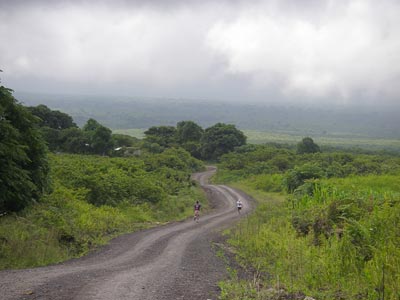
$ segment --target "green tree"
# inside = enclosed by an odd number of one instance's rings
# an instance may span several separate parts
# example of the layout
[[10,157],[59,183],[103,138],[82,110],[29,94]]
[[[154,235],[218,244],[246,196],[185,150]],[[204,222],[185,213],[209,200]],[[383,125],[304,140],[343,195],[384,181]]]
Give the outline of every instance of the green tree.
[[288,171],[285,176],[284,182],[288,192],[292,193],[307,181],[305,180],[323,178],[323,172],[321,168],[317,165],[313,163],[306,163],[300,166],[296,166],[294,169]]
[[136,138],[128,135],[122,134],[112,134],[112,138],[116,147],[131,147],[139,142],[140,141]]
[[314,143],[313,139],[309,137],[306,137],[302,139],[302,141],[297,144],[297,153],[300,154],[311,153],[315,153],[320,152],[320,147],[316,144]]
[[61,130],[59,140],[60,146],[60,150],[69,153],[75,153],[86,154],[91,153],[90,142],[90,135],[82,130],[78,128],[70,128]]
[[147,144],[157,144],[164,148],[167,148],[172,146],[177,143],[176,142],[176,133],[177,131],[175,127],[171,126],[153,126],[143,133],[146,135],[145,140]]
[[177,139],[179,143],[194,142],[200,142],[202,136],[204,132],[203,128],[194,122],[192,121],[182,121],[177,123]]
[[58,130],[53,128],[47,127],[41,127],[40,130],[43,137],[47,144],[48,148],[52,151],[56,151],[61,150],[61,134],[62,130]]
[[1,85],[0,90],[0,197],[0,211],[18,211],[22,209],[33,201],[38,200],[48,186],[48,173],[49,169],[46,154],[46,145],[40,134],[36,125],[37,119],[13,97],[11,90]]
[[91,142],[90,146],[94,153],[97,154],[105,155],[109,153],[113,148],[112,132],[110,129],[103,126],[100,126],[94,131],[92,136],[91,137]]
[[40,118],[39,125],[41,127],[47,127],[60,130],[72,127],[78,127],[73,121],[72,117],[65,113],[58,111],[54,111],[42,104],[35,107],[28,107],[29,111],[34,115]]
[[89,148],[93,154],[107,155],[113,148],[114,144],[113,143],[112,135],[112,131],[108,128],[102,125],[93,119],[89,119],[82,129],[88,135],[89,139]]
[[84,131],[88,132],[95,131],[98,127],[102,126],[101,124],[94,119],[90,118],[86,123],[83,128]]
[[234,148],[246,144],[246,137],[243,132],[237,129],[234,125],[221,123],[218,123],[206,129],[202,137],[201,141],[202,149],[201,148],[202,157],[206,159],[217,159],[224,154],[234,150]]
[[48,148],[52,151],[56,151],[60,150],[64,148],[61,142],[62,135],[62,131],[71,128],[78,128],[76,124],[73,121],[72,117],[65,113],[58,111],[54,111],[50,109],[44,105],[39,105],[34,107],[28,107],[27,109],[34,115],[39,119],[38,125],[39,124],[42,135],[46,141]]
[[181,147],[188,151],[192,156],[197,158],[201,158],[201,146],[200,141],[204,133],[204,129],[193,121],[182,121],[177,124],[177,133],[176,131],[177,140]]

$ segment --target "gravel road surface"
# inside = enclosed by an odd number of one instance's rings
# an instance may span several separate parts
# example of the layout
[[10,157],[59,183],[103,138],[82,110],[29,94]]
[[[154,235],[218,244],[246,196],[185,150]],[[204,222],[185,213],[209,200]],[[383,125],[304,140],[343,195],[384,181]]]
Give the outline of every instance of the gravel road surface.
[[[224,185],[208,185],[207,180],[216,170],[209,167],[208,171],[194,174],[193,178],[200,182],[214,208],[211,213],[200,217],[200,221],[196,223],[191,219],[121,236],[113,240],[106,246],[97,251],[79,259],[74,259],[60,264],[33,269],[0,271],[0,299],[71,299],[116,300],[120,299],[157,300],[173,300],[178,299],[197,300],[217,299],[219,293],[217,283],[226,276],[224,263],[216,256],[212,246],[212,241],[217,239],[222,228],[230,225],[250,211],[251,203],[244,194]],[[240,217],[234,205],[239,197],[244,205]]]

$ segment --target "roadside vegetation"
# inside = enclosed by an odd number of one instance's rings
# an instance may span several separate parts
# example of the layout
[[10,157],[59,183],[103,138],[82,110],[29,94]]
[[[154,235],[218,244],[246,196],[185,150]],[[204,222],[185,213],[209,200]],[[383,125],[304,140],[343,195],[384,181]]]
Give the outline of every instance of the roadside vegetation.
[[[65,154],[49,155],[50,175],[52,191],[41,197],[37,203],[28,206],[17,213],[10,213],[0,218],[0,269],[29,267],[59,262],[72,257],[80,256],[102,244],[119,234],[130,232],[173,220],[184,219],[192,214],[192,206],[195,199],[200,199],[205,202],[204,196],[190,179],[190,174],[202,167],[202,163],[194,159],[185,151],[172,149],[161,154],[149,155],[139,158],[116,158]],[[172,160],[180,161],[176,168],[168,166]]]
[[245,136],[232,125],[219,123],[205,129],[191,121],[181,121],[175,126],[153,126],[146,131],[143,140],[122,134],[113,134],[111,130],[93,119],[88,119],[81,129],[68,114],[50,109],[44,105],[24,107],[13,96],[13,91],[1,85],[0,93],[0,269],[31,267],[55,263],[83,255],[119,234],[130,232],[165,222],[191,217],[194,200],[200,200],[207,210],[207,201],[199,188],[191,179],[191,174],[204,168],[203,162],[197,158],[216,159],[246,142]]
[[110,130],[91,118],[82,129],[77,127],[70,116],[58,111],[52,111],[43,105],[28,108],[18,103],[8,88],[0,87],[0,163],[0,269],[32,267],[54,263],[82,255],[105,243],[117,235],[174,220],[184,219],[192,214],[192,206],[195,200],[200,199],[207,208],[205,196],[191,179],[191,174],[204,168],[203,163],[191,156],[188,152],[177,145],[162,149],[156,153],[147,150],[141,141],[125,135],[113,135]]
[[380,154],[370,155],[340,151],[322,153],[311,147],[304,151],[304,139],[294,150],[273,146],[252,145],[240,147],[235,152],[222,156],[218,175],[215,181],[233,184],[253,196],[259,202],[255,213],[247,217],[228,233],[229,243],[234,250],[237,260],[250,275],[250,281],[238,276],[221,283],[222,299],[304,299],[306,295],[319,299],[398,299],[400,295],[399,281],[400,275],[400,157]]

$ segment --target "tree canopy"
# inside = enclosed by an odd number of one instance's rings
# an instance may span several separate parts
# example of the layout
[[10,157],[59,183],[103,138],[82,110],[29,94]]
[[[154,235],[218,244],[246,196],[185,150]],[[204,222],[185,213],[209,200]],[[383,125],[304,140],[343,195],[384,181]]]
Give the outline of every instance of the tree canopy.
[[87,136],[89,141],[88,145],[91,153],[103,155],[108,154],[112,150],[114,145],[112,137],[112,131],[108,128],[100,124],[94,119],[89,119],[83,128],[83,130]]
[[177,140],[181,147],[187,151],[193,156],[200,159],[201,157],[201,146],[200,142],[202,137],[204,133],[204,129],[193,121],[182,121],[177,123],[177,130],[176,137],[177,135]]
[[65,135],[62,131],[67,131],[67,132],[79,130],[77,126],[74,122],[71,116],[65,113],[58,111],[54,111],[50,109],[46,106],[41,104],[33,107],[26,107],[30,112],[38,118],[38,124],[40,128],[41,133],[47,143],[49,150],[54,151],[65,151],[65,148],[63,142],[65,142]]
[[180,143],[193,142],[200,142],[201,139],[204,132],[203,128],[194,122],[192,121],[182,121],[177,123],[177,139]]
[[71,116],[59,111],[54,111],[43,105],[39,105],[35,107],[27,107],[37,118],[41,133],[51,151],[58,151],[70,153],[93,154],[105,155],[110,154],[116,141],[119,146],[129,146],[134,142],[133,138],[119,136],[114,138],[110,129],[104,126],[94,119],[89,119],[82,129],[78,128]]
[[314,143],[313,139],[309,137],[306,137],[302,139],[302,141],[297,144],[297,152],[298,154],[311,153],[315,153],[320,152],[320,147],[316,144]]
[[175,143],[176,143],[176,133],[177,131],[175,127],[171,126],[155,126],[151,127],[146,131],[144,133],[146,137],[146,141],[149,143],[155,143],[165,148],[170,147]]
[[1,85],[0,90],[0,196],[0,212],[5,211],[17,211],[22,209],[33,201],[38,200],[40,196],[48,186],[48,165],[46,155],[46,146],[36,125],[37,119],[13,97],[11,90]]
[[202,147],[201,152],[203,158],[208,159],[216,159],[224,154],[234,150],[234,148],[246,144],[246,136],[232,124],[218,123],[206,129],[203,136],[201,140]]
[[78,127],[73,121],[72,117],[65,113],[56,110],[54,111],[50,109],[45,105],[42,104],[34,107],[28,107],[28,110],[34,115],[40,118],[39,125],[41,127],[47,127],[60,130],[73,127]]

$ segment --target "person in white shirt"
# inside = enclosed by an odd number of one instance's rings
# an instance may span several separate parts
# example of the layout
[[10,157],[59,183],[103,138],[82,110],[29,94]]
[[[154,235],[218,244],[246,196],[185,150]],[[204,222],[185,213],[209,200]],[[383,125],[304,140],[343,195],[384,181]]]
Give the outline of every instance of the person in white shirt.
[[243,205],[240,199],[238,199],[236,204],[239,215],[241,211],[241,210],[243,206]]

